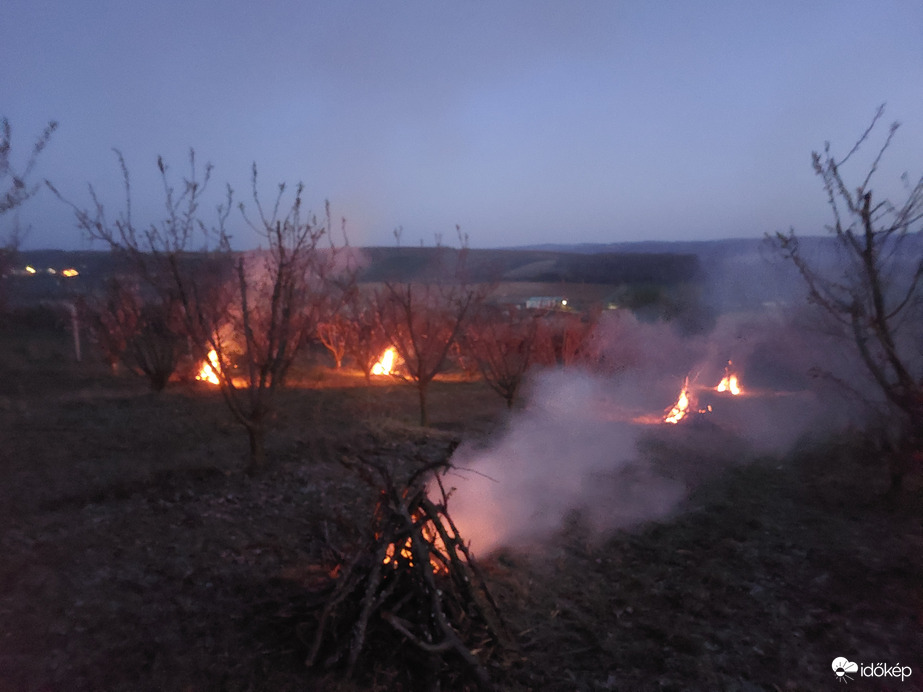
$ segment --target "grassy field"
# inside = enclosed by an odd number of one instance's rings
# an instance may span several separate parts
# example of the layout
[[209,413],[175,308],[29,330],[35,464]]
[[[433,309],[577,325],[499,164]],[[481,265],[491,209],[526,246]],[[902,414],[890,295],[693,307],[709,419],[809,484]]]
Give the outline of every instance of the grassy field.
[[[431,394],[432,429],[418,428],[415,392],[396,383],[365,388],[361,378],[314,368],[282,398],[268,445],[269,469],[258,477],[244,474],[246,441],[216,392],[201,384],[175,385],[154,396],[133,376],[114,376],[89,356],[76,364],[67,334],[51,325],[5,326],[0,337],[0,690],[367,690],[420,689],[435,682],[411,676],[404,662],[369,659],[351,682],[336,671],[307,671],[299,627],[310,620],[308,595],[337,568],[337,550],[357,543],[370,521],[376,494],[341,463],[369,455],[411,465],[443,458],[458,440],[487,440],[506,425],[504,403],[481,382],[436,381]],[[908,681],[855,679],[851,689],[923,689],[923,531],[918,481],[896,505],[881,498],[887,481],[875,455],[858,439],[846,435],[781,458],[742,459],[694,490],[675,517],[624,532],[596,536],[575,516],[533,551],[507,549],[481,559],[486,576],[515,637],[516,647],[490,670],[499,689],[573,690],[834,690],[833,658],[913,667]],[[650,439],[645,451],[663,464],[694,461],[680,434]]]

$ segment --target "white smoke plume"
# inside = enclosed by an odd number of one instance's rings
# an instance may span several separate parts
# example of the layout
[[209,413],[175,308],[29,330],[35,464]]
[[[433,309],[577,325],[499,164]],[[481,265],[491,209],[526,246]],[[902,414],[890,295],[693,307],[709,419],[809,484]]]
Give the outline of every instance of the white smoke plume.
[[683,495],[682,485],[637,465],[635,446],[638,430],[629,420],[620,420],[621,412],[604,382],[585,373],[550,371],[535,380],[527,409],[513,419],[505,433],[487,449],[458,448],[452,462],[458,469],[448,480],[456,489],[450,501],[453,518],[476,552],[484,553],[500,545],[530,542],[554,531],[568,512],[576,509],[587,512],[587,518],[598,527],[626,524],[667,513]]
[[[853,412],[841,388],[808,375],[814,355],[822,352],[827,359],[847,358],[828,346],[824,351],[815,342],[823,337],[791,326],[789,318],[779,314],[722,315],[711,334],[683,338],[665,323],[642,324],[627,314],[613,314],[601,322],[596,335],[596,350],[605,351],[608,375],[572,368],[537,373],[530,382],[524,408],[511,416],[505,429],[485,446],[462,445],[451,460],[457,469],[447,480],[454,489],[450,502],[452,516],[477,555],[501,546],[533,543],[554,533],[568,514],[576,510],[597,531],[623,528],[668,515],[679,507],[691,488],[733,463],[743,463],[761,454],[782,454],[806,434],[820,434],[845,424]],[[675,402],[685,376],[700,407],[713,409],[675,427],[661,422],[663,413]],[[729,359],[742,380],[744,395],[736,397],[714,393]]]

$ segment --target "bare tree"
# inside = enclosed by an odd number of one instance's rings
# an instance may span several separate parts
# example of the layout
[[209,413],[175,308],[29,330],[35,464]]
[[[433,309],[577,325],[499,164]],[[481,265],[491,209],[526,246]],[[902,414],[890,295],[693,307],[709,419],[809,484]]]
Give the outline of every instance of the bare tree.
[[505,400],[508,408],[512,408],[514,400],[528,368],[533,364],[538,326],[537,318],[523,310],[514,308],[504,310],[494,307],[483,306],[476,313],[465,330],[462,350],[473,359],[487,384]]
[[91,337],[99,349],[104,360],[115,374],[127,350],[130,343],[137,333],[141,319],[141,302],[138,292],[116,277],[111,277],[106,284],[105,293],[101,296],[93,296],[82,299],[80,307],[83,318],[88,326]]
[[334,358],[336,370],[340,369],[349,345],[349,333],[350,327],[348,318],[344,315],[337,311],[332,311],[321,318],[317,326],[317,337]]
[[[299,184],[288,209],[281,211],[287,187],[280,184],[272,207],[267,211],[261,203],[257,190],[257,168],[252,168],[252,188],[255,216],[251,217],[242,203],[239,207],[244,218],[267,247],[245,256],[232,252],[225,224],[231,207],[232,191],[227,187],[226,202],[218,207],[216,221],[209,226],[200,218],[199,207],[211,175],[211,164],[199,178],[194,152],[189,153],[190,172],[178,189],[170,182],[165,162],[157,160],[164,188],[167,213],[159,223],[138,227],[131,217],[131,187],[125,159],[117,152],[123,175],[126,209],[114,219],[109,218],[91,186],[92,210],[82,209],[71,203],[79,226],[90,236],[131,257],[141,275],[166,304],[176,300],[181,307],[183,327],[200,361],[212,350],[216,355],[221,391],[233,416],[248,432],[251,470],[265,465],[265,436],[275,397],[299,351],[315,332],[317,298],[334,253],[321,251],[318,244],[329,226],[303,210],[304,187]],[[205,244],[197,251],[191,249],[197,237]]]
[[186,350],[188,342],[185,335],[182,303],[174,298],[163,302],[156,300],[140,305],[136,330],[127,343],[125,358],[130,367],[146,377],[152,390],[158,392],[165,389]]
[[[0,118],[0,217],[24,204],[37,190],[40,185],[28,182],[41,152],[46,147],[58,125],[55,121],[50,121],[33,145],[31,153],[20,169],[12,163],[12,129],[7,118]],[[16,256],[24,235],[17,217],[12,227],[4,236],[0,237],[0,279],[7,276],[15,261]],[[0,310],[5,306],[6,298],[2,284],[0,284]]]
[[156,392],[163,391],[183,359],[190,356],[189,341],[181,302],[175,297],[156,295],[145,297],[140,289],[119,277],[112,277],[107,281],[105,291],[101,296],[87,296],[80,300],[80,312],[103,359],[115,374],[120,363],[124,363],[130,370],[146,377],[152,390]]
[[[403,362],[399,376],[413,383],[417,389],[420,407],[420,422],[422,426],[429,426],[427,399],[429,386],[433,379],[446,369],[451,348],[460,335],[471,308],[483,298],[484,290],[467,283],[465,276],[466,247],[458,251],[451,251],[455,261],[454,270],[438,270],[433,273],[440,278],[425,282],[386,283],[376,296],[378,312],[383,331]],[[444,259],[447,249],[438,249]]]
[[17,170],[11,162],[12,148],[11,126],[6,118],[0,118],[0,215],[20,206],[37,191],[39,184],[31,184],[28,179],[33,170],[39,156],[45,148],[58,125],[56,121],[50,121],[34,144],[30,155],[21,169]]
[[[93,187],[89,188],[92,205],[88,208],[79,207],[65,198],[50,182],[45,182],[55,195],[72,208],[79,228],[91,239],[102,241],[115,253],[126,257],[143,286],[137,297],[140,303],[138,325],[139,331],[130,342],[128,352],[132,357],[131,365],[147,374],[156,390],[162,389],[176,365],[181,342],[191,341],[195,357],[204,358],[209,338],[202,334],[205,323],[210,334],[228,321],[229,300],[227,293],[231,252],[224,224],[230,210],[231,190],[227,190],[227,203],[219,208],[216,225],[208,226],[201,220],[199,206],[210,181],[213,166],[207,164],[201,176],[193,151],[189,156],[189,173],[178,190],[171,181],[166,163],[160,157],[157,163],[163,187],[166,211],[164,217],[154,224],[140,225],[133,219],[131,182],[124,156],[115,150],[121,170],[124,194],[124,207],[114,218],[110,217]],[[200,251],[191,250],[192,244],[201,238]]]
[[304,185],[298,183],[293,199],[285,212],[280,211],[287,186],[280,184],[271,212],[267,212],[260,201],[257,185],[257,169],[255,163],[252,170],[252,195],[256,216],[250,219],[243,204],[239,206],[249,225],[267,245],[267,249],[250,258],[250,267],[244,257],[238,258],[236,270],[237,292],[230,315],[232,332],[241,336],[243,344],[242,353],[243,386],[238,386],[225,357],[227,346],[222,338],[220,328],[205,332],[210,326],[208,318],[198,320],[198,325],[222,365],[219,376],[225,398],[234,416],[247,429],[250,445],[250,466],[254,471],[265,464],[264,441],[269,417],[274,410],[274,400],[298,354],[315,334],[320,307],[324,300],[325,282],[333,263],[333,252],[323,253],[318,245],[329,229],[329,219],[323,223],[303,209]]
[[375,301],[357,289],[350,294],[344,305],[346,319],[344,325],[346,329],[346,349],[358,368],[363,372],[368,385],[371,381],[372,370],[390,344],[383,329]]
[[585,347],[594,325],[593,319],[576,312],[561,312],[549,311],[536,315],[538,326],[538,332],[535,337],[535,362],[550,366],[572,366],[583,361]]
[[898,414],[900,421],[900,438],[892,474],[893,485],[899,487],[909,453],[923,448],[923,361],[919,347],[923,320],[920,287],[923,270],[923,176],[914,183],[904,176],[905,198],[899,203],[876,199],[870,184],[899,126],[892,124],[863,178],[855,188],[847,183],[843,173],[846,164],[870,138],[884,112],[883,105],[878,110],[870,125],[844,157],[838,159],[832,152],[828,141],[822,153],[814,152],[812,158],[814,171],[822,179],[834,220],[827,229],[833,236],[838,253],[835,262],[810,259],[795,231],[777,234],[774,241],[784,256],[794,263],[806,283],[810,299],[841,325],[850,336],[862,361],[886,400]]

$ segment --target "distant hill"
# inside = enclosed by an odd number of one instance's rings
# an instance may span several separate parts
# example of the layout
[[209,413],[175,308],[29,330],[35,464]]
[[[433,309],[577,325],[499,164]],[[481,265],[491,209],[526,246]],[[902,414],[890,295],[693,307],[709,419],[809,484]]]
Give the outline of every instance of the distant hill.
[[665,253],[694,254],[699,255],[716,251],[737,251],[748,250],[763,242],[763,239],[739,238],[730,239],[674,241],[639,241],[608,243],[584,243],[538,244],[507,248],[514,250],[531,250],[586,254],[615,253]]
[[[465,277],[472,282],[539,284],[591,284],[627,287],[661,286],[670,287],[694,286],[699,298],[719,310],[746,308],[770,302],[785,303],[803,299],[804,285],[791,263],[784,260],[762,239],[738,239],[666,242],[654,241],[602,244],[550,244],[494,249],[469,249]],[[34,277],[6,277],[18,285],[10,295],[26,301],[59,299],[98,289],[112,273],[133,273],[126,259],[105,251],[38,250],[20,252],[20,265],[32,264],[40,273]],[[423,281],[448,272],[455,264],[458,250],[446,247],[370,247],[352,249],[362,268],[358,280],[369,283]],[[839,260],[834,241],[829,235],[801,238],[803,250],[822,266],[832,267]],[[923,251],[923,235],[908,236],[905,248],[909,263]],[[81,275],[69,279],[47,272],[48,267],[57,272],[73,266]]]
[[[695,280],[699,274],[699,263],[694,254],[663,251],[655,253],[618,253],[614,252],[580,253],[554,250],[512,249],[470,249],[466,258],[465,277],[472,282],[509,282],[627,284],[652,283],[670,285]],[[459,251],[452,248],[417,248],[373,247],[362,250],[368,264],[359,277],[362,282],[406,281],[425,280],[455,268]]]
[[[464,274],[466,280],[475,282],[590,283],[621,285],[626,284],[648,284],[673,285],[694,280],[700,276],[699,262],[695,254],[670,252],[665,248],[658,252],[646,253],[611,252],[576,252],[524,249],[472,249],[468,251]],[[18,264],[34,266],[39,275],[23,279],[50,288],[57,285],[75,289],[92,289],[104,282],[106,277],[118,273],[134,273],[131,264],[125,257],[105,251],[36,250],[20,252]],[[453,248],[369,247],[354,250],[362,267],[359,276],[360,282],[401,282],[422,281],[439,277],[455,269],[459,251]],[[78,269],[78,277],[65,280],[58,273],[65,268]]]

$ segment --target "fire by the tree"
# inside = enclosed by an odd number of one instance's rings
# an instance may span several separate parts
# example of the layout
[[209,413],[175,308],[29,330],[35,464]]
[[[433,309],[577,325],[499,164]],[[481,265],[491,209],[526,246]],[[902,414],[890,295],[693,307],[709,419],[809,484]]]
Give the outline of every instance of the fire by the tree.
[[729,359],[723,378],[715,388],[715,391],[723,393],[728,392],[736,396],[741,394],[742,390],[740,386],[738,376],[731,371],[733,363]]
[[371,373],[374,375],[390,375],[394,366],[395,352],[394,348],[388,348],[382,355],[377,363],[372,368]]
[[220,367],[216,351],[213,349],[208,352],[206,361],[202,365],[195,379],[199,381],[203,381],[215,385],[221,384],[217,375],[220,371]]

